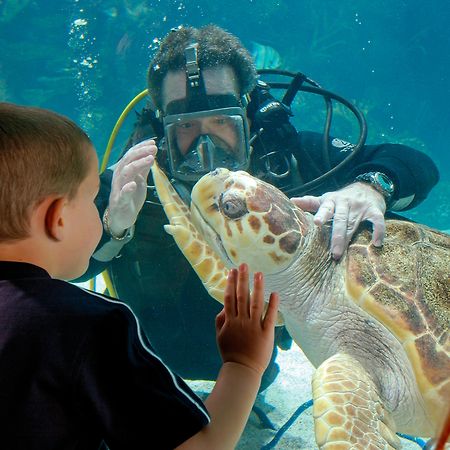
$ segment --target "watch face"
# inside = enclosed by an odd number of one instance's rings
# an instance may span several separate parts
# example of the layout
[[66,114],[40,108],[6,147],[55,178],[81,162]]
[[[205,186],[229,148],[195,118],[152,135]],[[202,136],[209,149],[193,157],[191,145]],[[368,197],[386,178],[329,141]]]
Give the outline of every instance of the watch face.
[[388,193],[391,194],[393,193],[393,184],[389,178],[382,173],[378,172],[375,174],[376,180],[382,188],[384,190]]

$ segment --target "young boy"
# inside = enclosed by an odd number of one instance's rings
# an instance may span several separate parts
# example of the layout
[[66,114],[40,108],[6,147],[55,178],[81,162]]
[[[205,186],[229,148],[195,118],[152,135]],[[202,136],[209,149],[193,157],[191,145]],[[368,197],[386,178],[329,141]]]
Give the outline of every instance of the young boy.
[[[271,354],[278,299],[276,294],[271,294],[267,313],[263,316],[263,279],[261,274],[255,274],[253,294],[249,295],[247,266],[230,271],[225,296],[225,307],[216,320],[218,344],[224,362],[215,386],[204,405],[182,380],[168,368],[154,352],[142,332],[134,315],[128,307],[108,297],[80,289],[64,281],[79,277],[85,270],[102,233],[102,225],[94,202],[99,186],[96,154],[89,139],[80,128],[66,118],[46,110],[0,103],[0,416],[2,449],[98,449],[102,441],[111,449],[233,449],[245,425]],[[151,140],[140,144],[148,154],[147,166],[151,165],[156,148]],[[148,166],[141,171],[148,173]]]

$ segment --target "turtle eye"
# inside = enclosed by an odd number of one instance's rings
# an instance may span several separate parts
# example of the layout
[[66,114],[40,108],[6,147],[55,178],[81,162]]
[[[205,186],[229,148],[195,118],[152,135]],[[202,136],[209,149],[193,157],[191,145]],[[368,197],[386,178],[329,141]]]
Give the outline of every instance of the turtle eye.
[[237,219],[243,216],[248,213],[245,201],[242,197],[235,194],[221,194],[219,201],[219,207],[223,214],[227,217],[231,219]]

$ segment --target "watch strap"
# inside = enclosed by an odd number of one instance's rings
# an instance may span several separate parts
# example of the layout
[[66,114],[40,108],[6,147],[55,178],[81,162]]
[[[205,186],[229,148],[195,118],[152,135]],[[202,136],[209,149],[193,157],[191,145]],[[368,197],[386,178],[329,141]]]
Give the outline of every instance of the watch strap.
[[113,233],[110,227],[109,218],[109,207],[107,207],[104,212],[102,221],[105,232],[110,236],[112,240],[121,242],[124,244],[128,242],[133,238],[134,234],[134,225],[129,228],[125,230],[125,232],[122,236],[118,236]]
[[383,195],[386,203],[387,209],[391,202],[394,191],[394,185],[391,179],[385,174],[381,172],[368,172],[359,175],[355,177],[354,182],[361,182],[369,184],[376,190]]

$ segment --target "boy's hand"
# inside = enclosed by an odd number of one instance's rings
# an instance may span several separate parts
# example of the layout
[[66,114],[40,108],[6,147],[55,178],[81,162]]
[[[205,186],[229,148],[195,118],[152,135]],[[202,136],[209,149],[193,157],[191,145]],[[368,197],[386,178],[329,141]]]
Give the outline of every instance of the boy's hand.
[[276,321],[279,299],[276,293],[270,294],[269,305],[264,317],[264,282],[262,273],[258,272],[254,274],[254,282],[253,291],[251,296],[249,290],[249,279],[248,268],[246,264],[241,264],[238,271],[234,269],[230,270],[225,291],[224,308],[216,317],[216,329],[218,346],[224,363],[229,362],[239,363],[249,367],[261,374],[266,369],[273,351],[274,341],[274,329]]
[[112,233],[117,236],[123,235],[127,229],[131,227],[135,222],[140,211],[145,201],[147,193],[147,179],[150,168],[154,161],[154,157],[158,151],[154,140],[145,140],[130,148],[127,152],[117,164],[114,169],[108,208],[109,208],[109,227]]

